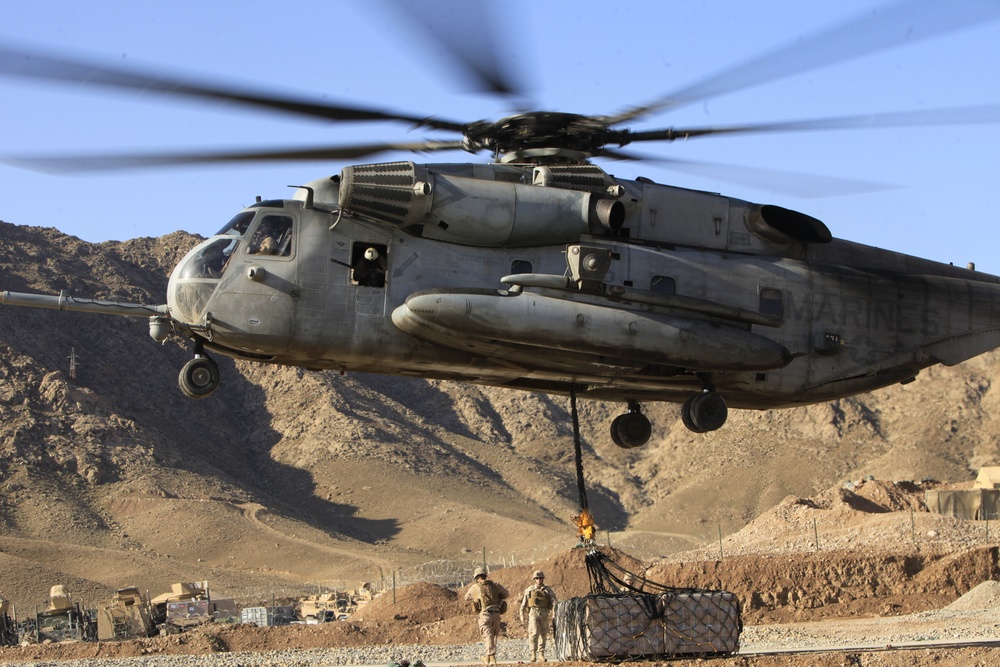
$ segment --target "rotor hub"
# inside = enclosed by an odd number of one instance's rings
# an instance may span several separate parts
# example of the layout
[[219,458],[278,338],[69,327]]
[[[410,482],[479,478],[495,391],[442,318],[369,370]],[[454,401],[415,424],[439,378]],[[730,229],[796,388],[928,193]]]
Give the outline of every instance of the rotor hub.
[[583,115],[557,112],[528,112],[507,117],[495,122],[481,122],[468,125],[465,134],[467,141],[476,147],[493,151],[502,162],[520,161],[554,163],[584,163],[588,157],[598,155],[613,133],[606,124],[595,118]]

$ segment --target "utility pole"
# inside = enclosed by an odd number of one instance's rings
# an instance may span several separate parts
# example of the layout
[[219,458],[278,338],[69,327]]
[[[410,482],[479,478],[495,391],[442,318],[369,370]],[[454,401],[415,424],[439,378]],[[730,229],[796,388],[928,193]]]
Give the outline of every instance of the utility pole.
[[70,361],[69,370],[69,377],[72,379],[76,379],[76,369],[78,364],[77,359],[75,352],[75,347],[71,347],[71,355],[68,357]]

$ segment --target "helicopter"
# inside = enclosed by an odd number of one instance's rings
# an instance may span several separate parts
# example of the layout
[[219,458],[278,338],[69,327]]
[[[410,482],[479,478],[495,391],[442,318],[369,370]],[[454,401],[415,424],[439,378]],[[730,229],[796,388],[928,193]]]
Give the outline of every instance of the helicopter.
[[[192,342],[193,356],[179,372],[178,387],[188,398],[205,399],[221,385],[221,373],[211,354],[320,371],[365,372],[439,379],[621,402],[626,408],[610,425],[610,438],[624,449],[644,445],[653,433],[642,403],[663,400],[680,404],[683,424],[694,433],[710,433],[725,425],[730,409],[771,409],[826,401],[914,380],[921,370],[935,364],[953,365],[1000,346],[1000,277],[838,239],[822,221],[796,210],[640,179],[617,178],[591,160],[598,157],[633,159],[625,145],[745,134],[1000,121],[1000,107],[976,107],[745,125],[633,130],[627,124],[726,92],[901,43],[894,21],[917,16],[940,33],[1000,17],[991,3],[960,4],[945,11],[920,0],[896,5],[878,16],[839,26],[814,41],[819,45],[874,31],[876,38],[826,57],[791,59],[783,49],[638,106],[605,116],[525,109],[496,120],[460,121],[290,96],[0,48],[0,75],[121,89],[153,91],[335,121],[397,121],[454,138],[302,149],[4,159],[8,163],[72,170],[138,168],[198,163],[363,159],[389,151],[486,153],[492,162],[375,162],[350,165],[297,186],[290,199],[258,199],[189,251],[170,274],[165,304],[144,304],[3,291],[2,304],[148,318],[153,341],[179,336]],[[462,55],[498,95],[511,89],[496,63],[479,53]]]

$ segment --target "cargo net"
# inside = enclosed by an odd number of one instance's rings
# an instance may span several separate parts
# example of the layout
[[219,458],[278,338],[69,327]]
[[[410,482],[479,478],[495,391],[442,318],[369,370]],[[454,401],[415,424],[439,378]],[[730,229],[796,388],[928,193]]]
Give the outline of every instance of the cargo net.
[[559,660],[606,661],[641,658],[654,659],[729,655],[738,649],[742,624],[738,600],[733,592],[671,587],[647,579],[634,577],[600,551],[592,550],[585,557],[592,590],[590,595],[559,601],[555,609],[556,649]]

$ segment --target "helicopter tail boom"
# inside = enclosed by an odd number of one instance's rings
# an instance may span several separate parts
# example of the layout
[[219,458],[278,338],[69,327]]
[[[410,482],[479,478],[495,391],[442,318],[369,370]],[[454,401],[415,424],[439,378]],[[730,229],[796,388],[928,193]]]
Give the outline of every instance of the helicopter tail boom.
[[25,306],[30,307],[128,316],[135,317],[151,317],[168,315],[168,307],[164,305],[149,305],[90,299],[77,299],[62,292],[57,296],[4,291],[0,293],[0,303],[7,305]]

